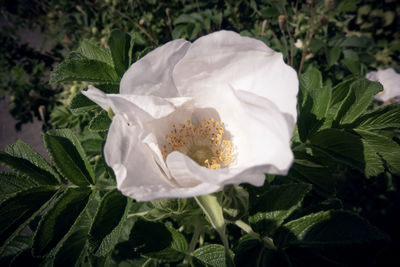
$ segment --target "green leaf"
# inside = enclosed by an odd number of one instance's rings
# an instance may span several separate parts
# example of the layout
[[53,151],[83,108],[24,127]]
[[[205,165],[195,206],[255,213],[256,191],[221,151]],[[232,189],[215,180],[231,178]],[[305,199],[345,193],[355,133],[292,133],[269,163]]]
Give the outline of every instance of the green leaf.
[[326,55],[327,62],[329,67],[333,66],[338,60],[340,56],[341,52],[341,49],[338,47],[333,47],[329,49],[328,48]]
[[395,174],[400,174],[400,146],[395,142],[389,138],[375,133],[362,130],[355,129],[356,132],[362,137],[362,141],[364,146],[364,155],[366,164],[365,173],[367,177],[374,176],[378,175],[384,171],[384,163],[386,163],[392,170]]
[[0,264],[4,265],[5,266],[10,264],[14,257],[30,247],[31,246],[32,238],[30,235],[23,235],[22,234],[15,236],[15,237],[5,248],[0,255]]
[[360,117],[356,120],[354,122],[350,127],[355,128],[362,130],[379,130],[389,128],[400,128],[400,105],[396,104],[388,105],[379,108]]
[[55,252],[53,258],[54,256],[54,266],[85,266],[84,257],[87,253],[88,249],[87,239],[88,241],[88,233],[94,217],[97,207],[99,203],[99,191],[95,192],[97,193],[92,193],[84,212],[81,213],[74,224],[66,235],[67,237],[62,240],[61,244]]
[[364,219],[355,214],[345,211],[333,210],[331,211],[325,211],[311,214],[289,222],[282,226],[276,233],[274,239],[278,245],[282,248],[292,245],[295,245],[308,247],[312,246],[316,247],[320,247],[328,245],[333,245],[354,244],[388,239],[388,236],[375,227],[371,225]]
[[84,227],[73,232],[63,243],[56,256],[54,260],[54,266],[76,266],[76,263],[80,257],[83,252],[88,249],[84,246],[86,246],[87,236],[88,231]]
[[338,7],[337,8],[338,11],[343,12],[349,12],[356,11],[357,9],[357,4],[361,1],[359,0],[348,0],[344,1],[341,1]]
[[299,112],[299,117],[298,126],[300,138],[304,143],[308,136],[309,136],[316,132],[322,125],[326,116],[327,111],[330,104],[331,94],[331,89],[327,87],[323,87],[321,74],[316,68],[308,68],[306,72],[300,76],[300,81]]
[[275,18],[279,16],[280,14],[278,10],[274,7],[273,6],[269,6],[269,7],[262,8],[260,11],[260,13],[264,16],[262,17],[269,18]]
[[35,233],[33,240],[33,254],[37,256],[43,256],[50,252],[68,232],[78,217],[84,209],[89,199],[92,190],[85,188],[68,188],[58,199],[51,208],[41,219]]
[[101,111],[91,120],[89,125],[89,129],[93,131],[108,131],[109,128],[111,123],[111,120],[108,115],[106,111]]
[[325,46],[325,42],[322,40],[315,38],[313,38],[310,42],[309,47],[310,51],[314,54],[318,53],[320,49],[324,47]]
[[119,92],[119,84],[98,84],[97,83],[96,88],[102,91],[107,94],[118,94]]
[[48,202],[55,193],[56,191],[54,187],[46,186],[42,186],[40,187],[30,188],[19,192],[8,198],[0,203],[0,238],[2,247],[0,250],[0,255],[7,244],[35,217],[47,206]]
[[19,140],[6,146],[5,151],[7,153],[15,157],[22,158],[27,160],[39,168],[43,169],[51,174],[56,178],[58,182],[61,182],[60,179],[59,175],[55,172],[52,166],[39,154],[35,151],[27,144],[21,140],[19,138]]
[[[102,150],[103,140],[98,138],[87,138],[89,139],[82,140],[82,146],[87,153],[89,157],[100,155],[102,154]],[[97,180],[97,177],[96,178]]]
[[373,100],[373,96],[383,89],[381,84],[377,82],[372,82],[366,79],[359,79],[358,81],[354,81],[350,86],[350,90],[342,103],[339,108],[337,114],[335,118],[336,123],[343,124],[349,124],[356,120],[359,117],[364,114],[364,113]]
[[160,251],[146,253],[145,256],[165,262],[177,262],[183,260],[186,254],[188,249],[188,245],[186,240],[184,236],[179,232],[173,228],[171,227],[166,226],[167,230],[171,233],[171,241],[170,245],[166,248]]
[[123,223],[127,218],[127,214],[129,210],[129,200],[117,190],[114,190],[107,193],[103,198],[98,209],[89,233],[89,246],[91,251],[98,256],[105,256],[113,249],[119,238],[122,228]]
[[98,83],[107,83],[118,84],[120,79],[118,75],[112,66],[101,61],[97,60],[90,59],[76,52],[72,52],[63,62],[54,69],[51,75],[50,79],[50,83],[57,83],[65,81],[84,81]]
[[[354,35],[347,37],[341,44],[340,46],[343,47],[353,47],[366,48],[370,46],[371,44],[371,40],[368,38],[364,36],[359,37]],[[348,1],[344,1],[342,2],[346,2]],[[359,2],[359,0],[356,1]]]
[[130,243],[131,247],[135,253],[140,254],[146,255],[148,253],[161,251],[171,246],[172,240],[172,234],[165,225],[161,223],[153,222],[142,220],[138,220],[134,225],[130,234]]
[[[225,251],[224,246],[216,244],[210,244],[201,247],[195,250],[192,255],[193,257],[193,262],[192,266],[199,266],[216,267],[220,267],[227,266],[225,262],[226,262],[225,257]],[[232,257],[234,256],[232,252],[230,250],[230,253]]]
[[27,177],[21,176],[19,176],[13,173],[4,172],[0,172],[0,201],[4,200],[6,198],[11,195],[15,193],[32,187],[36,187],[38,184],[33,180]]
[[331,107],[332,107],[341,103],[345,98],[347,96],[350,89],[351,84],[356,81],[358,80],[358,76],[351,75],[351,76],[346,77],[343,81],[335,86],[332,90]]
[[130,65],[132,48],[133,41],[131,43],[131,36],[119,30],[112,31],[107,43],[110,49],[116,72],[121,78]]
[[310,141],[313,152],[317,158],[321,159],[327,156],[329,160],[327,164],[332,162],[332,158],[335,162],[339,162],[350,166],[359,170],[363,171],[365,167],[365,163],[363,151],[363,145],[360,136],[353,134],[343,130],[337,129],[331,128],[333,129],[325,129],[320,131],[311,137]]
[[85,39],[81,43],[77,51],[85,57],[91,60],[95,60],[103,62],[109,65],[113,66],[113,60],[109,52],[106,50],[100,47],[93,42],[89,40]]
[[81,113],[86,112],[95,108],[98,107],[96,103],[93,102],[88,98],[80,92],[71,100],[70,106],[69,106],[72,111],[77,113]]
[[288,176],[294,180],[297,180],[301,182],[311,183],[313,186],[313,190],[319,194],[325,197],[332,196],[335,192],[335,183],[334,179],[331,175],[330,170],[326,167],[315,163],[307,159],[298,160],[297,153],[296,159],[291,168],[289,172]]
[[343,58],[341,61],[341,62],[351,73],[355,74],[359,74],[361,69],[361,66],[359,60],[357,60],[350,58]]
[[94,177],[94,172],[78,139],[69,129],[61,129],[59,130],[48,131],[44,136],[44,143],[54,164],[59,172],[67,179],[74,184],[82,186],[86,186],[93,183]]
[[12,156],[4,152],[0,151],[0,162],[4,165],[8,167],[13,170],[19,174],[29,178],[40,184],[47,185],[55,185],[59,183],[54,176],[48,172],[38,167],[32,163],[25,159]]
[[309,68],[308,68],[306,72],[301,75],[300,80],[300,85],[302,92],[309,92],[317,91],[323,87],[322,79],[322,75],[320,71],[315,68],[311,67]]
[[269,234],[281,225],[286,218],[297,208],[300,207],[302,201],[305,196],[311,189],[311,185],[307,184],[285,184],[287,185],[272,186],[259,198],[256,204],[252,205],[252,209],[249,212],[249,221],[256,233],[257,232],[264,236]]

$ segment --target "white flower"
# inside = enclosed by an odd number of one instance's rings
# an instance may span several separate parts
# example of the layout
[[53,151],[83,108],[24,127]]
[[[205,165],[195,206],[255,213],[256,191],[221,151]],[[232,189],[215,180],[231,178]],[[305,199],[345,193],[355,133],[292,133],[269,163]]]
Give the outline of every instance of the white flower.
[[191,197],[210,193],[220,190],[227,184],[249,183],[256,186],[261,186],[265,179],[264,173],[286,174],[293,161],[293,155],[289,144],[296,121],[297,114],[296,109],[298,81],[295,71],[284,63],[281,54],[270,49],[263,42],[227,31],[220,31],[200,38],[193,43],[181,39],[172,41],[154,50],[132,65],[123,76],[120,86],[120,94],[105,94],[91,85],[84,94],[105,109],[111,108],[115,114],[109,130],[104,153],[106,162],[115,172],[118,188],[122,193],[139,201],[172,198]]
[[392,98],[394,98],[400,96],[400,74],[396,73],[394,69],[390,68],[389,69],[374,71],[370,72],[366,74],[366,78],[372,81],[377,81],[381,83],[384,89],[383,91],[378,93],[375,97],[377,100],[385,102]]

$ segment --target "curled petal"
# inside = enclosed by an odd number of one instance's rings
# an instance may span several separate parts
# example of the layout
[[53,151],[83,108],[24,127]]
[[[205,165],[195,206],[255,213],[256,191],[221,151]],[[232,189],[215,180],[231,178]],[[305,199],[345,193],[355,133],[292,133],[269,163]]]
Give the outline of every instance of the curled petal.
[[234,90],[232,88],[220,86],[219,88],[198,88],[192,87],[188,94],[192,95],[194,102],[198,108],[211,107],[216,109],[222,121],[224,121],[226,128],[232,136],[233,145],[236,146],[237,153],[236,164],[230,167],[249,167],[263,165],[271,165],[275,166],[276,174],[286,174],[293,160],[293,154],[290,148],[290,140],[295,122],[289,117],[283,115],[273,102],[246,91]]
[[168,180],[154,160],[151,160],[153,156],[152,152],[144,143],[140,141],[141,129],[136,126],[129,126],[120,115],[116,115],[113,120],[108,136],[104,151],[105,159],[108,165],[112,167],[116,175],[117,185],[123,194],[133,198],[139,201],[143,201],[179,197],[192,197],[190,196],[214,192],[220,189],[220,186],[206,183],[197,184],[191,187],[182,187],[172,180]]
[[120,94],[152,95],[162,97],[174,97],[178,96],[171,74],[176,63],[183,57],[190,46],[190,42],[180,39],[170,42],[152,51],[131,66],[123,76],[120,85]]
[[203,183],[212,184],[221,188],[227,184],[249,183],[256,186],[260,186],[264,183],[265,179],[264,173],[268,171],[275,171],[274,166],[256,166],[252,168],[227,168],[212,170],[199,165],[187,156],[179,152],[171,152],[167,158],[167,164],[172,174],[176,179],[201,181]]
[[296,121],[297,115],[296,109],[298,86],[298,81],[296,72],[290,67],[283,62],[282,54],[272,50],[259,40],[241,36],[236,33],[227,31],[221,31],[202,37],[195,41],[182,59],[176,65],[173,72],[174,80],[180,94],[193,86],[200,87],[200,85],[214,86],[221,84],[229,84],[234,90],[244,90],[266,98],[277,106],[280,111],[291,116],[293,121]]
[[105,110],[112,109],[115,114],[120,114],[127,118],[130,122],[135,122],[139,121],[143,122],[148,121],[154,118],[160,118],[168,115],[175,111],[178,107],[186,104],[191,98],[183,97],[166,99],[149,95],[144,96],[140,95],[106,94],[94,87],[90,85],[87,91],[83,91],[81,92]]

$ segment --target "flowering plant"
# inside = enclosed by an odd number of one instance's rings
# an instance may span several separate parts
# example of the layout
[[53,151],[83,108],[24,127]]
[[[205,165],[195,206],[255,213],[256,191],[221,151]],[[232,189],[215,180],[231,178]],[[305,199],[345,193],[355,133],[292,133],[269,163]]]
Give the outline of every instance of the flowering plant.
[[293,69],[284,63],[281,54],[273,51],[260,41],[245,37],[229,31],[221,31],[200,38],[192,44],[181,39],[172,41],[154,50],[132,65],[122,77],[119,94],[105,94],[92,86],[84,94],[107,111],[110,107],[115,114],[109,131],[104,151],[106,163],[112,167],[116,175],[118,188],[122,193],[139,201],[168,198],[189,197],[211,193],[221,189],[225,184],[237,184],[245,182],[258,186],[264,183],[264,173],[286,175],[294,157],[289,144],[296,120],[296,96],[298,89],[297,76]]
[[[261,41],[227,31],[214,32],[190,43],[181,39],[169,42],[138,59],[131,36],[116,29],[111,33],[105,50],[87,40],[52,72],[51,82],[84,81],[92,85],[74,96],[70,108],[77,114],[94,115],[87,128],[90,138],[69,129],[56,129],[43,134],[51,164],[22,141],[8,145],[0,155],[0,162],[15,172],[1,174],[0,231],[1,240],[0,259],[13,265],[25,261],[51,265],[86,266],[135,265],[230,266],[273,266],[309,265],[308,254],[314,264],[323,266],[341,262],[346,255],[368,265],[372,252],[365,258],[365,250],[377,251],[376,246],[389,240],[387,235],[352,211],[345,211],[336,193],[336,183],[348,176],[372,177],[399,174],[400,147],[394,130],[400,127],[400,105],[387,105],[371,110],[373,96],[382,90],[382,84],[351,76],[334,86],[322,77],[321,72],[311,66],[297,77],[295,71],[284,63],[281,54],[272,50]],[[34,234],[26,234],[21,230],[30,228]]]

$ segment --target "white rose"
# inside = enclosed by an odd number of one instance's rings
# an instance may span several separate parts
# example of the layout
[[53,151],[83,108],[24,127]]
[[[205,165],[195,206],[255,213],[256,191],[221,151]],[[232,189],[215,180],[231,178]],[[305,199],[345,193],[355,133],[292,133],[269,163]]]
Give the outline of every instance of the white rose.
[[125,195],[140,201],[146,201],[159,199],[189,197],[207,194],[221,190],[225,184],[249,183],[260,187],[264,182],[266,173],[286,175],[293,161],[293,154],[290,148],[290,141],[297,117],[296,105],[297,101],[298,83],[296,72],[284,63],[281,53],[277,53],[258,40],[241,36],[233,32],[219,31],[200,38],[192,43],[181,39],[172,41],[154,50],[132,65],[123,76],[120,85],[120,94],[106,94],[90,85],[84,94],[105,109],[111,108],[115,114],[106,141],[104,155],[107,163],[115,172],[118,189]]
[[390,68],[389,69],[374,71],[370,72],[366,74],[366,78],[372,81],[377,81],[381,83],[384,89],[384,90],[378,93],[374,98],[378,100],[384,102],[388,101],[390,99],[400,96],[400,74],[396,73],[394,69]]

